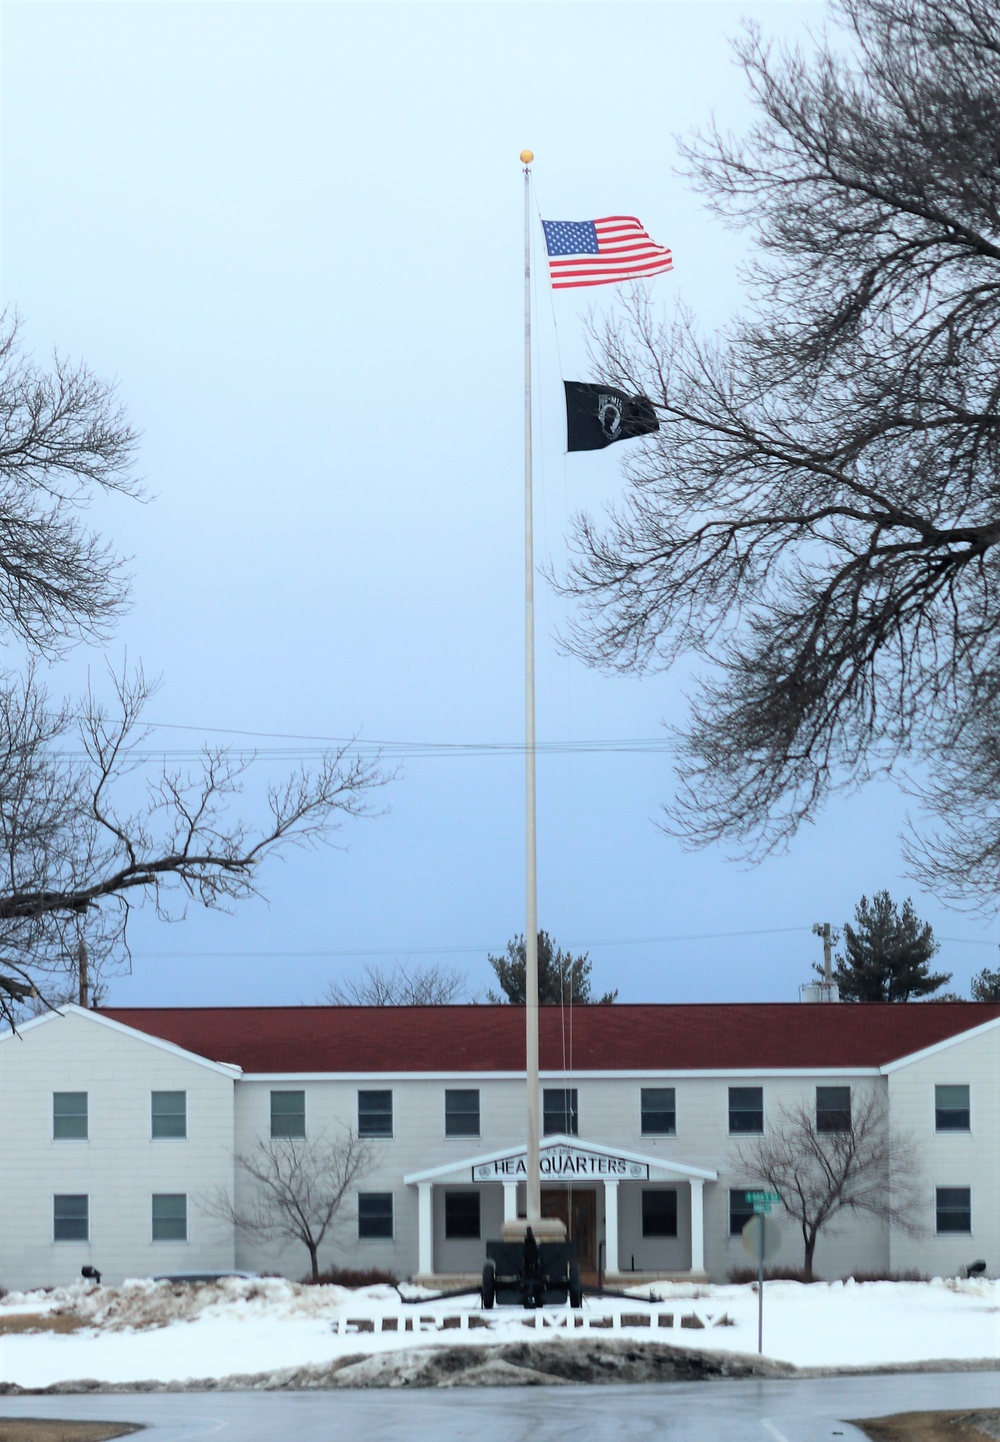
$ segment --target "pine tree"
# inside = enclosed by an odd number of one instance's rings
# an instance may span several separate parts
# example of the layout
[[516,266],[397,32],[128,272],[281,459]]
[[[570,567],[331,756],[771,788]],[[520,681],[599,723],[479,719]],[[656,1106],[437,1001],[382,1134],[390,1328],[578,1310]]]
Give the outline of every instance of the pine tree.
[[939,949],[930,925],[917,919],[910,897],[898,908],[886,889],[874,894],[871,903],[864,895],[855,910],[855,924],[845,923],[843,930],[845,955],[837,955],[833,980],[839,985],[841,1000],[867,1002],[902,1002],[931,995],[951,979],[951,973],[931,973],[929,963]]
[[984,1002],[1000,1002],[1000,970],[991,970],[985,967],[973,979],[971,985],[971,995],[973,1000]]
[[[598,998],[592,997],[590,975],[592,963],[587,952],[575,957],[559,948],[547,932],[538,931],[538,981],[539,1003],[543,1005],[574,1004],[612,1004],[617,996],[617,989]],[[520,934],[508,942],[505,953],[500,956],[489,955],[488,961],[496,974],[503,996],[491,991],[487,994],[488,1001],[495,1004],[506,1002],[517,1005],[525,1005],[526,944],[524,935]]]

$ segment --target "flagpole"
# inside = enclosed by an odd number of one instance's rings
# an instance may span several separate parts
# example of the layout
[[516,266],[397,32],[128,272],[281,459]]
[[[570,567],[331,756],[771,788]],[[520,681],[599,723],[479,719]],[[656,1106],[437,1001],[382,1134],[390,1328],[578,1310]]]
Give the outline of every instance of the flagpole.
[[525,744],[526,826],[526,884],[525,979],[527,1122],[526,1173],[527,1224],[534,1228],[536,1237],[541,1216],[540,1154],[540,1104],[538,1012],[536,768],[534,648],[535,631],[534,612],[532,421],[530,222],[530,167],[534,154],[527,149],[519,155],[524,167],[524,349],[525,595]]

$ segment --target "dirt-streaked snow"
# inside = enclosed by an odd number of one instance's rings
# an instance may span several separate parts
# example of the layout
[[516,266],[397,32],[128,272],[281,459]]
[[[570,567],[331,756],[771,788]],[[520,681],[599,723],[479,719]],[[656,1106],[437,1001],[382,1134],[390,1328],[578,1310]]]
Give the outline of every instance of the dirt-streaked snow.
[[[476,1297],[404,1307],[394,1288],[376,1287],[354,1292],[335,1287],[305,1287],[278,1279],[231,1280],[199,1286],[134,1281],[119,1288],[76,1286],[47,1293],[11,1294],[0,1301],[0,1379],[33,1388],[81,1378],[120,1383],[226,1377],[335,1363],[347,1357],[440,1346],[485,1347],[522,1340],[558,1342],[566,1346],[625,1334],[633,1347],[644,1340],[721,1353],[752,1354],[757,1347],[757,1297],[752,1287],[658,1284],[656,1294],[675,1320],[672,1328],[634,1326],[650,1291],[643,1289],[634,1304],[588,1298],[586,1318],[627,1316],[626,1332],[576,1327],[562,1309],[551,1309],[543,1318],[511,1309],[496,1309],[490,1328],[468,1325],[482,1320]],[[1000,1283],[992,1280],[938,1280],[927,1283],[768,1283],[765,1289],[764,1350],[767,1357],[802,1367],[849,1367],[937,1360],[1000,1361]],[[36,1317],[42,1327],[53,1314],[80,1322],[78,1331],[10,1331]],[[395,1332],[380,1330],[383,1315],[397,1319]],[[694,1315],[704,1326],[680,1327],[680,1317]]]

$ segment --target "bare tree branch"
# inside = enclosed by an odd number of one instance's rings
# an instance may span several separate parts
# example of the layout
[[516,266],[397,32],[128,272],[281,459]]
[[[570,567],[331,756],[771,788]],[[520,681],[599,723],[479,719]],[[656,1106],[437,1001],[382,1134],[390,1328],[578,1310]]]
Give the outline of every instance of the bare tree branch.
[[[917,842],[920,878],[957,898],[999,893],[1000,786],[977,764],[1000,715],[1000,59],[1000,14],[991,0],[844,0],[834,8],[850,43],[822,41],[815,55],[770,48],[752,26],[737,46],[759,119],[742,142],[711,129],[683,148],[689,172],[719,218],[756,241],[745,269],[749,306],[717,339],[704,339],[684,311],[662,323],[640,289],[613,318],[593,323],[594,354],[603,378],[654,401],[662,429],[635,446],[626,464],[627,496],[600,524],[584,515],[575,523],[575,558],[563,587],[580,605],[566,643],[593,665],[620,670],[656,670],[685,653],[701,661],[704,675],[680,742],[679,792],[667,824],[694,845],[725,841],[754,857],[784,845],[830,794],[905,764],[933,780],[920,799],[943,818],[947,833]],[[947,805],[963,777],[965,809]]]
[[330,844],[345,819],[375,815],[375,795],[390,778],[376,758],[363,758],[346,746],[324,757],[313,771],[303,768],[265,790],[262,821],[256,828],[230,811],[249,776],[252,761],[219,749],[206,749],[200,762],[184,770],[156,769],[138,751],[148,735],[140,716],[152,689],[140,672],[114,679],[115,705],[109,709],[90,695],[80,707],[50,710],[45,691],[32,673],[21,683],[7,676],[0,686],[0,1015],[14,1022],[13,1002],[36,990],[58,994],[65,988],[47,978],[63,976],[75,962],[82,926],[94,969],[127,946],[126,932],[132,899],[150,899],[163,919],[177,919],[191,900],[214,909],[259,894],[258,871],[264,859],[290,847]]
[[132,905],[147,897],[165,919],[181,917],[189,900],[214,908],[257,894],[260,862],[290,847],[328,843],[346,818],[373,814],[374,794],[389,778],[376,759],[364,760],[347,745],[267,786],[257,823],[234,816],[233,802],[251,780],[252,758],[210,748],[191,767],[155,769],[143,753],[143,708],[152,691],[141,670],[115,677],[110,707],[89,693],[80,704],[52,708],[39,675],[41,659],[59,655],[76,640],[103,638],[127,601],[127,580],[121,562],[81,518],[95,492],[142,495],[132,469],[136,438],[116,400],[115,388],[57,356],[46,372],[20,351],[16,318],[0,315],[0,634],[22,642],[36,659],[22,677],[0,673],[0,1015],[12,1024],[27,1001],[46,1008],[64,997],[82,945],[99,996],[102,966],[128,955],[126,931]]
[[143,494],[132,470],[137,439],[116,399],[116,387],[100,381],[83,365],[73,365],[56,355],[51,371],[42,371],[21,351],[16,318],[0,314],[0,624],[40,654],[57,655],[81,637],[102,638],[125,605],[129,585],[121,560],[81,518],[95,491],[119,491],[135,498]]
[[411,969],[396,961],[390,969],[371,963],[365,965],[362,977],[331,983],[324,994],[324,998],[330,1005],[347,1006],[415,1006],[448,1005],[462,999],[466,985],[464,976],[459,972],[436,963]]

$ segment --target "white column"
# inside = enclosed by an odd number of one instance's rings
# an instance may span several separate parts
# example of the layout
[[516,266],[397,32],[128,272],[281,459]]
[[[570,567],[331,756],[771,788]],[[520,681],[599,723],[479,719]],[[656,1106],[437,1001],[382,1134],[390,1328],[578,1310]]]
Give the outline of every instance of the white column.
[[425,1276],[433,1273],[433,1225],[432,1182],[418,1182],[418,1273]]
[[517,1220],[517,1181],[503,1181],[503,1216],[505,1222]]
[[604,1177],[605,1201],[605,1273],[617,1273],[619,1269],[618,1177]]
[[692,1178],[690,1182],[691,1200],[691,1271],[696,1272],[704,1272],[704,1180]]

